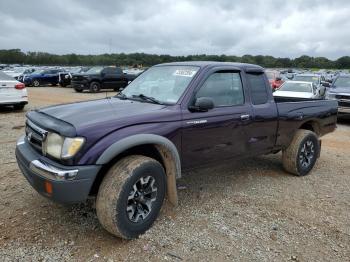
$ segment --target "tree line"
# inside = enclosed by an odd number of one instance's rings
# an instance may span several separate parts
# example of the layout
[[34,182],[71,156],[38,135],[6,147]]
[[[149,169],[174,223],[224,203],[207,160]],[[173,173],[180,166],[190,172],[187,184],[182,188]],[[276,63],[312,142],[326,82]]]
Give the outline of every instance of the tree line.
[[60,55],[41,52],[24,52],[19,49],[9,49],[5,50],[0,50],[0,64],[18,64],[41,65],[54,65],[67,66],[84,65],[88,66],[93,65],[111,65],[128,66],[137,65],[150,66],[161,63],[184,61],[211,61],[234,62],[239,62],[256,64],[270,68],[309,68],[338,69],[350,69],[350,56],[345,56],[341,57],[336,60],[331,60],[325,57],[312,57],[304,55],[294,59],[286,58],[276,58],[272,56],[268,56],[258,55],[254,56],[250,55],[237,56],[227,55],[207,55],[205,54],[182,56],[161,55],[141,53],[133,53],[127,54],[123,53],[113,54],[86,55],[74,54],[68,54]]

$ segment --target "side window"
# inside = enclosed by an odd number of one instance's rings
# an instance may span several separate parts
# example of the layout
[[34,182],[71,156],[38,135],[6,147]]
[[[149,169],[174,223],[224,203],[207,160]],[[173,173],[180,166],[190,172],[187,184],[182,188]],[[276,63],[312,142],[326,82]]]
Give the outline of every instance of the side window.
[[215,107],[226,106],[240,105],[244,103],[244,98],[242,85],[241,80],[239,73],[235,72],[216,72],[209,76],[209,77],[197,93],[195,98],[205,97],[209,97],[213,99]]
[[119,72],[122,71],[118,68],[108,67],[109,68],[105,68],[104,71],[106,74],[118,75],[122,74]]
[[113,73],[113,69],[111,68],[106,68],[102,70],[104,71],[103,72],[106,74],[112,74]]
[[248,73],[247,75],[247,79],[249,83],[250,86],[252,103],[255,105],[264,104],[268,102],[268,94],[265,81],[264,74],[252,74]]

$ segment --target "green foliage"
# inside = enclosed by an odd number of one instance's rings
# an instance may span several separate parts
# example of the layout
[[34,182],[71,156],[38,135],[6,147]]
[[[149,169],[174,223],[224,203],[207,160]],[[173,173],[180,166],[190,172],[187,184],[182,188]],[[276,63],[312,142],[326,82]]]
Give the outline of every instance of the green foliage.
[[264,67],[275,68],[288,68],[292,67],[303,68],[336,68],[343,69],[350,68],[350,56],[344,56],[334,61],[323,57],[311,57],[304,55],[294,59],[286,58],[277,58],[270,56],[256,55],[258,56],[244,55],[242,57],[223,55],[209,55],[203,54],[183,56],[160,55],[140,53],[133,53],[127,54],[123,53],[115,54],[85,55],[73,54],[58,55],[41,52],[23,52],[19,49],[11,49],[7,50],[0,50],[0,63],[9,64],[51,65],[73,66],[74,65],[111,65],[128,66],[137,65],[150,66],[161,63],[181,61],[211,61],[234,62],[240,62],[257,64]]

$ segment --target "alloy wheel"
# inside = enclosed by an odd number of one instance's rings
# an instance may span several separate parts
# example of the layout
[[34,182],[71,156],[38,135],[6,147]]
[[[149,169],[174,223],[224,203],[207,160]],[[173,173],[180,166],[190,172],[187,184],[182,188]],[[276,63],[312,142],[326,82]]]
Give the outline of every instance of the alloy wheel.
[[127,206],[126,210],[128,215],[129,220],[135,223],[140,223],[148,217],[152,210],[153,202],[156,201],[157,195],[156,179],[152,176],[147,176],[145,177],[141,177],[133,186],[129,194]]

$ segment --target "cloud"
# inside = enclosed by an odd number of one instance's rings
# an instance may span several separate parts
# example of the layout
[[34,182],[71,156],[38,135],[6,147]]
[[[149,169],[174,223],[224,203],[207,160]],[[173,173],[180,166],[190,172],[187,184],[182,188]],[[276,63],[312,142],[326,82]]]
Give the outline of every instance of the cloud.
[[294,57],[302,55],[323,56],[333,59],[350,53],[350,20],[348,16],[350,12],[350,1],[297,0],[288,2],[280,0],[248,1],[217,0],[167,1],[163,0],[151,1],[142,0],[129,1],[103,0],[105,1],[73,0],[48,1],[44,0],[28,1],[11,0],[0,2],[0,49],[20,48],[25,51],[42,51],[61,54],[68,53],[93,54],[115,52],[140,52],[177,55],[198,54],[223,54],[232,55],[257,54],[285,57]]

